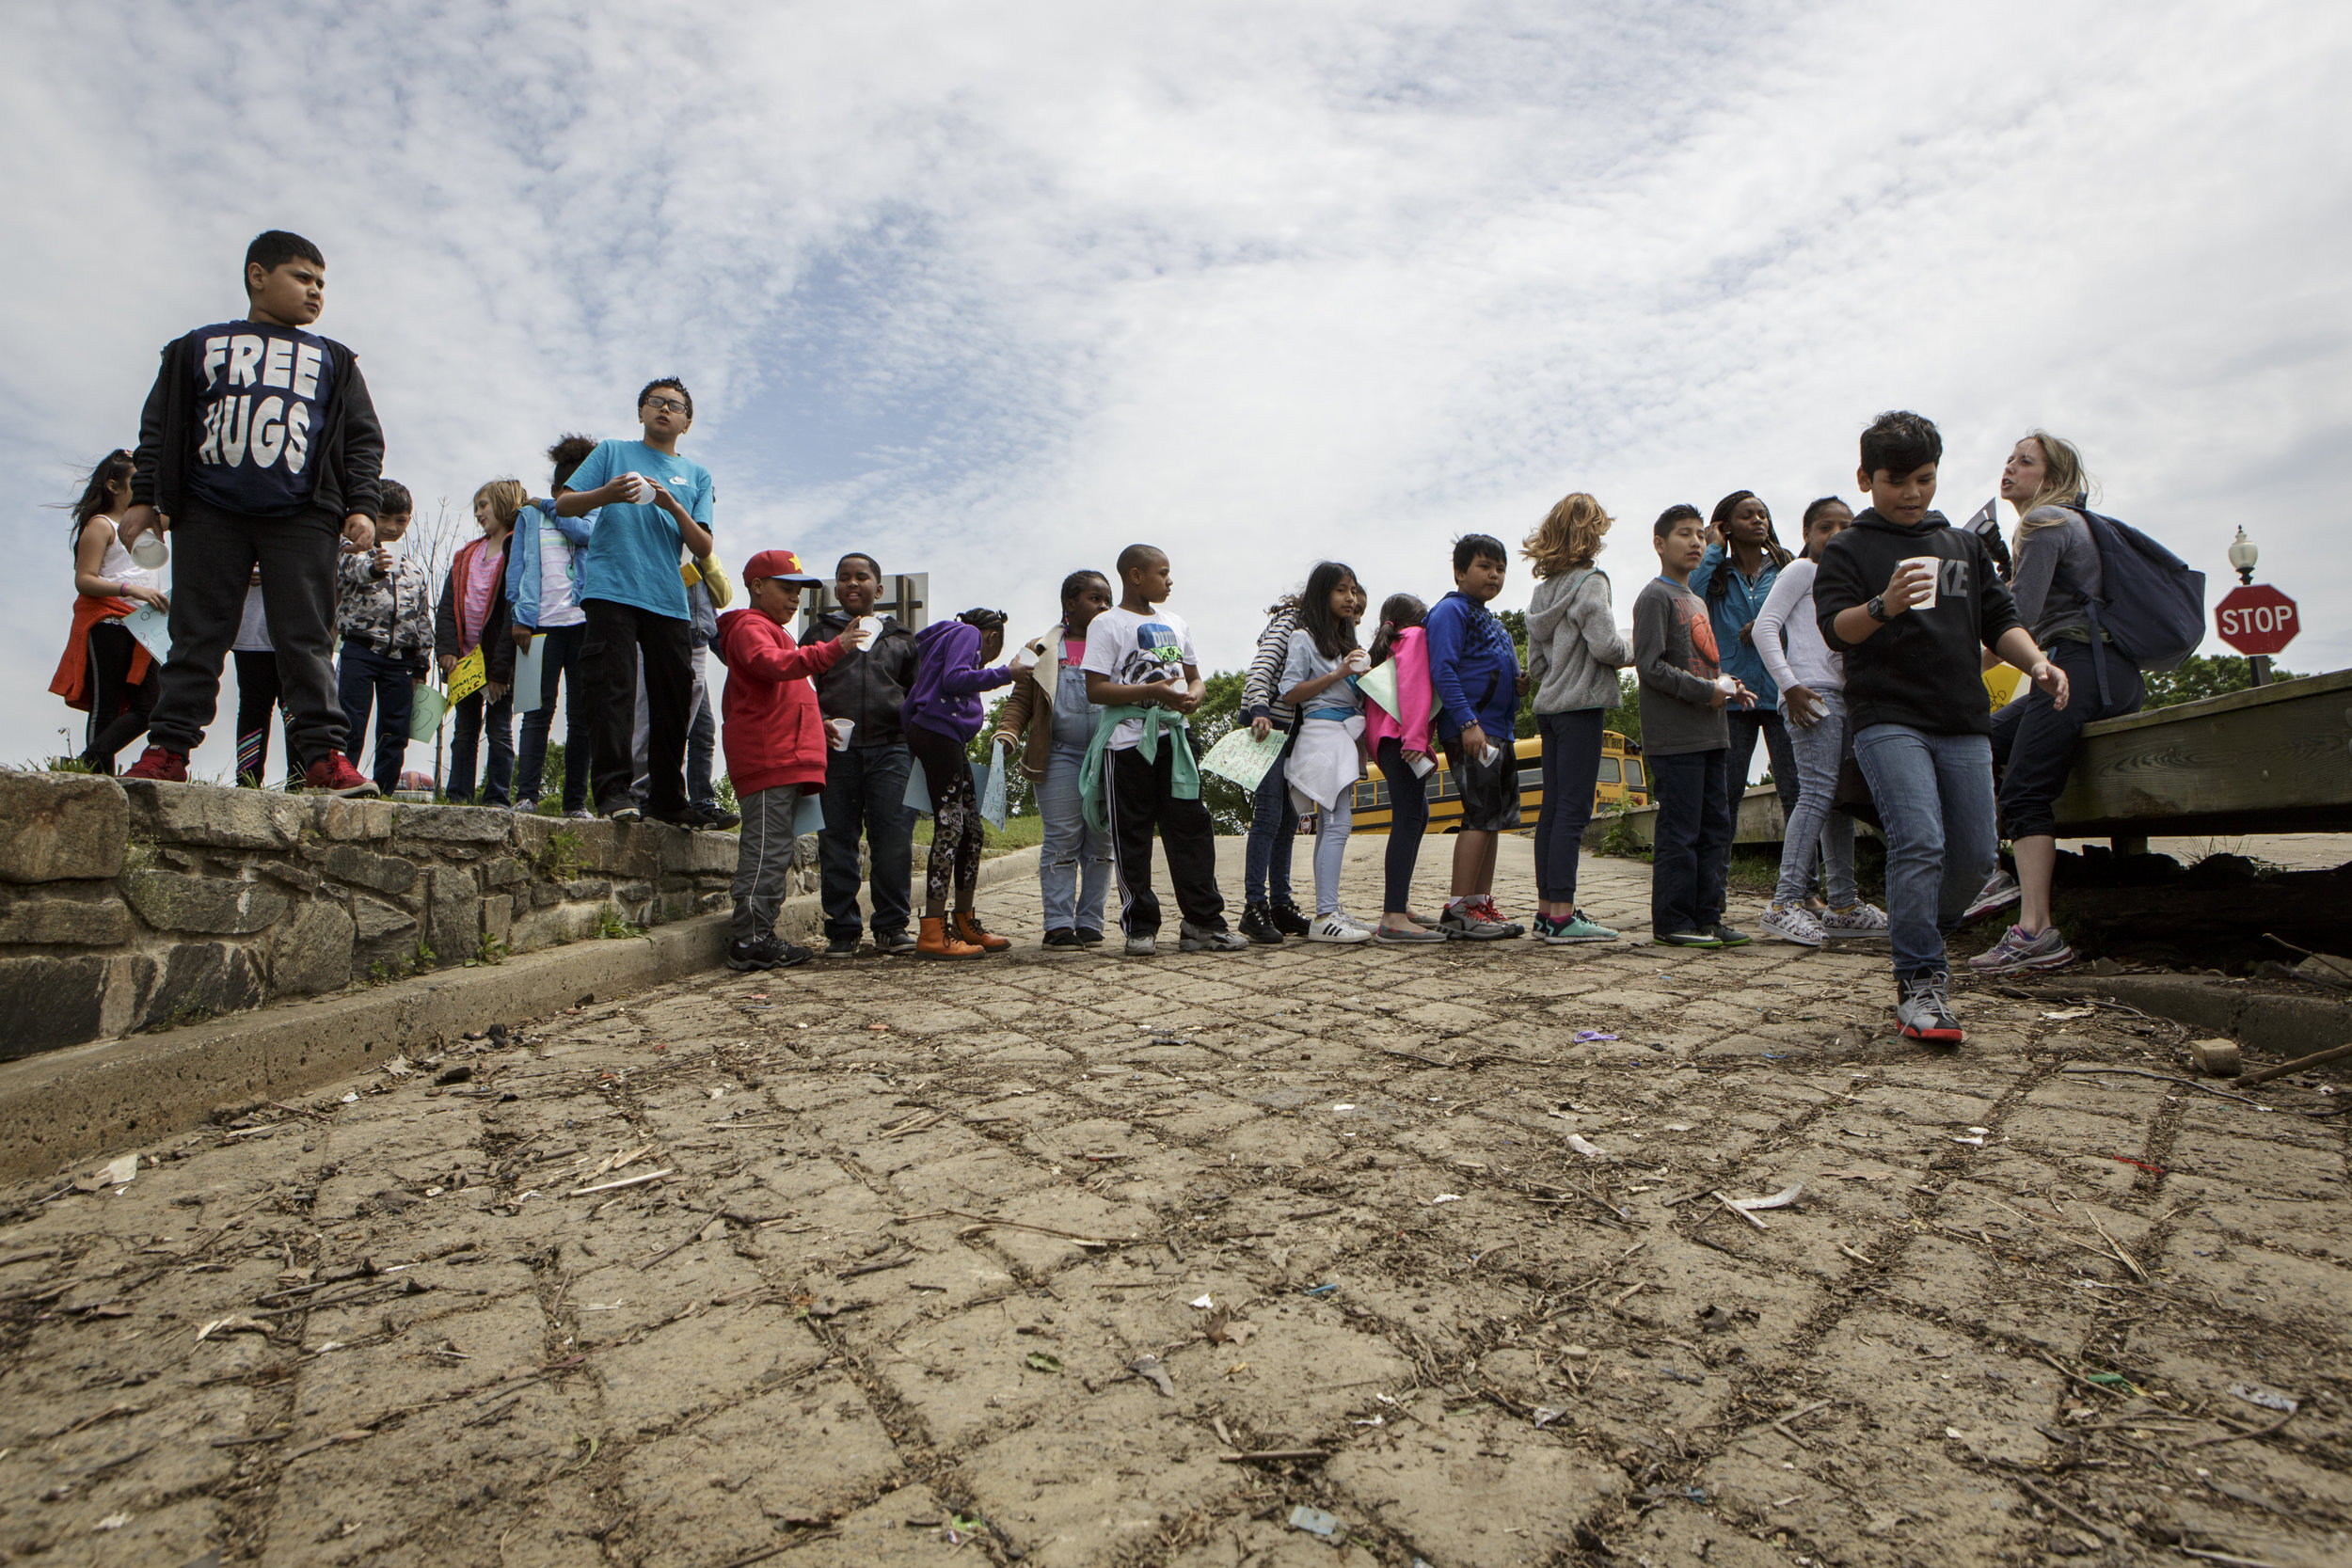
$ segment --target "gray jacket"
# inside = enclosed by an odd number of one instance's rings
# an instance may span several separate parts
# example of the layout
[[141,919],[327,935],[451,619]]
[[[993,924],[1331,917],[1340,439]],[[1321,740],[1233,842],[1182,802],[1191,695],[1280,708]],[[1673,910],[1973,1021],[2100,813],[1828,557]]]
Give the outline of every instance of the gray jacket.
[[[2103,568],[2095,541],[2081,515],[2069,509],[2048,506],[2037,508],[2028,520],[2039,523],[2054,517],[2064,519],[2026,531],[2017,546],[2011,589],[2019,620],[2028,627],[2037,644],[2046,649],[2053,639],[2071,635],[2075,641],[2089,641],[2089,615],[2085,594],[2101,594],[2104,589]],[[2062,567],[2068,581],[2058,578]]]
[[1533,706],[1538,714],[1615,706],[1621,697],[1616,671],[1633,662],[1633,652],[1614,626],[1609,579],[1603,571],[1588,568],[1538,581],[1527,615],[1530,673],[1537,684]]

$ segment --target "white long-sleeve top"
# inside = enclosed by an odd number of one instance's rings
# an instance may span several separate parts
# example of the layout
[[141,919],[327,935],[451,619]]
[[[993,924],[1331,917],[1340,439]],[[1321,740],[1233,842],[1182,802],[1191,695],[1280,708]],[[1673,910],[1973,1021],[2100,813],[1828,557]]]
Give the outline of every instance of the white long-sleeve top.
[[1842,657],[1828,648],[1821,635],[1813,606],[1816,562],[1802,557],[1782,567],[1754,625],[1754,641],[1768,673],[1781,690],[1799,684],[1815,692],[1843,690]]

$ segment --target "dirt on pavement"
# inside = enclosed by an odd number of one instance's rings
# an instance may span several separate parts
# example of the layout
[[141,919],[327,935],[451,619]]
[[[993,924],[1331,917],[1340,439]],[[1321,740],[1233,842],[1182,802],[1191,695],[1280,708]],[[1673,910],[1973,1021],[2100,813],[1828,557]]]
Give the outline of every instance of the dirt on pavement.
[[[1556,1564],[2342,1563],[2352,1560],[2352,1239],[2343,1121],[2326,1076],[2228,1099],[2152,1077],[2065,1071],[2089,1065],[2179,1075],[2180,1030],[2113,1006],[2076,1008],[1963,982],[1964,1048],[1940,1053],[1894,1040],[1883,945],[1679,953],[1646,946],[1646,866],[1587,860],[1584,905],[1631,939],[1617,944],[1264,949],[1138,960],[1041,951],[1033,883],[989,895],[1012,952],[965,966],[876,958],[705,978],[537,1021],[284,1105],[237,1106],[199,1132],[0,1194],[0,1561],[35,1563],[847,1564]],[[1375,903],[1380,839],[1351,846],[1349,897]],[[1530,855],[1505,841],[1502,902],[1528,910]],[[1731,1208],[1798,1187],[1785,1207]]]

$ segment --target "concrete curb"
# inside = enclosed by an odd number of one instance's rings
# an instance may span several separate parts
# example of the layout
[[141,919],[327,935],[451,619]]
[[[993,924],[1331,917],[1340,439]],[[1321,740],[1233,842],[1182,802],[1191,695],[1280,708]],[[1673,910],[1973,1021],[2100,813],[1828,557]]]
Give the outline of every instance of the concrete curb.
[[2087,976],[2079,982],[2042,987],[2041,994],[2056,998],[2087,993],[2105,997],[2177,1022],[2201,1037],[2233,1038],[2253,1053],[2287,1060],[2352,1041],[2352,1002],[2323,996],[2284,995],[2256,991],[2246,985],[2198,975]]
[[[41,1177],[103,1153],[126,1151],[206,1121],[218,1107],[287,1098],[364,1070],[400,1052],[421,1052],[493,1022],[519,1023],[591,1001],[607,1001],[717,968],[723,961],[729,917],[723,911],[654,928],[641,939],[585,941],[518,956],[500,965],[446,971],[308,1002],[290,1002],[186,1028],[48,1052],[0,1066],[0,1181]],[[1032,847],[984,863],[979,875],[982,888],[1036,873],[1040,851]],[[777,927],[794,941],[821,927],[820,899],[806,895],[787,901]]]

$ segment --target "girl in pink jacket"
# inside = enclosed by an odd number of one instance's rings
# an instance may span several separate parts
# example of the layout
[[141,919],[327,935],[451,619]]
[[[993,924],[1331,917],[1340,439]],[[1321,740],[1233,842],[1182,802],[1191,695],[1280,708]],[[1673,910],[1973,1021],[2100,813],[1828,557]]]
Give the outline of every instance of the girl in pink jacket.
[[1391,943],[1432,943],[1445,941],[1436,919],[1410,911],[1410,883],[1428,820],[1424,778],[1435,770],[1432,727],[1434,705],[1422,622],[1427,609],[1417,597],[1398,593],[1383,602],[1377,632],[1369,651],[1373,667],[1395,664],[1396,711],[1392,713],[1376,701],[1367,700],[1365,739],[1387,784],[1391,813],[1385,863],[1384,912],[1374,940]]

